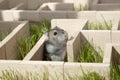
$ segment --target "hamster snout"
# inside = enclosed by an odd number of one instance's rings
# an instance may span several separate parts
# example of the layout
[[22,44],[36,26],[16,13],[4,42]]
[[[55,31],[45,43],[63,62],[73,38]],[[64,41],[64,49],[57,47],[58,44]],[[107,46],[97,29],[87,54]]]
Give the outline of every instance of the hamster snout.
[[64,31],[62,34],[57,37],[58,44],[59,43],[66,42],[68,40],[68,36],[67,32]]
[[47,60],[58,61],[64,61],[64,60],[66,56],[66,46],[68,38],[68,33],[62,29],[61,29],[57,27],[54,28],[47,32],[47,35],[48,39],[45,43],[45,48],[46,50],[45,57]]

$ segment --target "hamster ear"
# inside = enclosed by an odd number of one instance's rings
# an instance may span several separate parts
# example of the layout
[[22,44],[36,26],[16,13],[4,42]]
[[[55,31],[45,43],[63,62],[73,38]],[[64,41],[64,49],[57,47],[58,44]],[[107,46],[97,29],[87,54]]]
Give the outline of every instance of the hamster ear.
[[48,36],[49,31],[47,31],[43,34],[46,36]]
[[49,37],[49,31],[47,31],[43,34],[46,38],[47,41]]
[[52,29],[58,29],[56,30],[61,29],[57,26],[56,26]]

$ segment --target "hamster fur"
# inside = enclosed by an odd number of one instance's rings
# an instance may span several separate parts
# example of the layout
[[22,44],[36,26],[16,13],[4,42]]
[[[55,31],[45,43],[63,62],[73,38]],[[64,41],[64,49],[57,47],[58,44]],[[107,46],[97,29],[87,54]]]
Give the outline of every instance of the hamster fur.
[[46,34],[48,38],[45,43],[45,47],[46,53],[45,51],[44,56],[47,60],[54,61],[64,61],[64,60],[66,56],[66,46],[68,39],[68,33],[62,29],[61,29],[56,26],[56,27],[46,32]]

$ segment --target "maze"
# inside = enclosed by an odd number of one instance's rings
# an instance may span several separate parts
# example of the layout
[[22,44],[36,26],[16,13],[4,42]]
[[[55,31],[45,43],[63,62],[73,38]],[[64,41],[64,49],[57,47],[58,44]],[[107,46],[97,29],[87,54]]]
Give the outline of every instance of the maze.
[[[120,30],[119,32],[120,26],[120,0],[0,0],[0,80],[92,80],[88,78],[84,79],[82,78],[86,75],[92,73],[99,75],[100,79],[94,79],[97,80],[120,80]],[[47,30],[46,28],[50,27],[51,25],[51,29],[57,26],[67,31],[70,39],[67,43],[67,61],[43,61],[44,48],[44,44],[46,39],[46,36],[42,34]],[[88,57],[88,61],[92,58],[96,60],[101,56],[101,61],[95,62],[89,62],[80,60],[83,59],[82,53]],[[31,35],[33,31],[31,30],[40,32],[37,34]],[[95,55],[89,57],[93,52]],[[115,67],[114,71],[111,67]],[[117,77],[113,77],[116,73]],[[36,38],[37,35],[40,38]],[[87,52],[82,52],[85,50]]]

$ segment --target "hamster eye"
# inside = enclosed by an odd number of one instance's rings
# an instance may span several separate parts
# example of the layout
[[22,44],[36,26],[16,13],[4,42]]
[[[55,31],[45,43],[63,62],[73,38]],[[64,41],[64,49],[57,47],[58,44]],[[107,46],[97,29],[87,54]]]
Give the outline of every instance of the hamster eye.
[[55,37],[57,34],[57,32],[54,32]]

